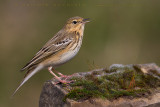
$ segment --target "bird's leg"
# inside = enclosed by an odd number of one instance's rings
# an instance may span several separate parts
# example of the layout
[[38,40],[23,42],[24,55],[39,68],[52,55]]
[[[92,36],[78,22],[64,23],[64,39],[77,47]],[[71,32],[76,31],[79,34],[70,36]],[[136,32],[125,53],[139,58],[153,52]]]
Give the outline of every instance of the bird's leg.
[[72,77],[72,75],[65,75],[57,71],[53,68],[52,67],[53,72],[58,73],[56,74],[60,75],[61,78],[65,78],[65,80]]
[[61,80],[56,74],[52,72],[52,67],[48,67],[48,71],[58,80],[61,81]]
[[61,76],[62,77],[63,77],[67,76],[59,72],[52,68],[53,72],[54,72]]
[[64,83],[69,83],[73,81],[69,81],[63,80],[54,73],[52,71],[52,67],[48,67],[48,70],[59,82]]

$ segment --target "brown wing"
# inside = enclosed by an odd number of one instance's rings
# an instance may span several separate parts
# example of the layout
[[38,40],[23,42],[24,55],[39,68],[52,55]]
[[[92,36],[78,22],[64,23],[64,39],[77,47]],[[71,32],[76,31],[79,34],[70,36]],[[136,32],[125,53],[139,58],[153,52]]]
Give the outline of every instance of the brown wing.
[[[24,70],[29,68],[35,65],[37,65],[41,62],[43,61],[48,57],[63,49],[69,45],[72,41],[72,40],[71,36],[67,36],[65,35],[70,35],[65,32],[61,31],[59,32],[49,41],[41,48],[31,60],[31,61],[24,66],[21,70],[21,71],[25,71]],[[69,38],[66,38],[67,37]]]

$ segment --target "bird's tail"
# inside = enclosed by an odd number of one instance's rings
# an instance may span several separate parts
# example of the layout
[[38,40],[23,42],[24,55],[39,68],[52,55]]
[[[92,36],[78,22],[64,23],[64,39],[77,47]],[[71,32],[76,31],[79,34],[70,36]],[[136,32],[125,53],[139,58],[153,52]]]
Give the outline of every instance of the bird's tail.
[[17,89],[15,90],[11,97],[12,98],[22,85],[30,78],[36,73],[43,68],[41,67],[43,66],[39,66],[35,67],[31,69],[29,69],[24,78],[21,82]]

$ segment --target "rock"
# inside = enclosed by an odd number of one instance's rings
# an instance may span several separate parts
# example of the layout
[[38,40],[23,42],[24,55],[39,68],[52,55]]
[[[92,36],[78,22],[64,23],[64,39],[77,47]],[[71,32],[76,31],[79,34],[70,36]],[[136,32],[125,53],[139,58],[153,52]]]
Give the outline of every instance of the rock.
[[152,107],[159,107],[160,105],[160,71],[160,67],[153,63],[151,64],[136,64],[130,65],[114,64],[109,67],[109,69],[98,69],[88,72],[82,72],[73,74],[72,78],[68,79],[70,80],[74,80],[74,82],[67,85],[65,84],[61,84],[59,83],[55,85],[56,81],[58,80],[53,79],[49,81],[45,82],[40,97],[39,103],[39,107],[145,107],[143,106]]
[[67,103],[62,100],[65,96],[67,93],[61,86],[62,85],[55,85],[51,82],[53,81],[49,81],[45,83],[41,94],[39,103],[39,107],[65,107],[65,106],[67,107],[68,105]]

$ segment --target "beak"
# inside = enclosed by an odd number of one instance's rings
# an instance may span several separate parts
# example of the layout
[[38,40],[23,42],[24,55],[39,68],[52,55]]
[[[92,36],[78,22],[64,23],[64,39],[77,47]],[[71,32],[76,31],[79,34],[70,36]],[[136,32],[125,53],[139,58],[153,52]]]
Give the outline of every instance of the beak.
[[90,22],[90,20],[89,22],[90,18],[85,18],[87,19],[83,19],[83,23],[85,23]]

